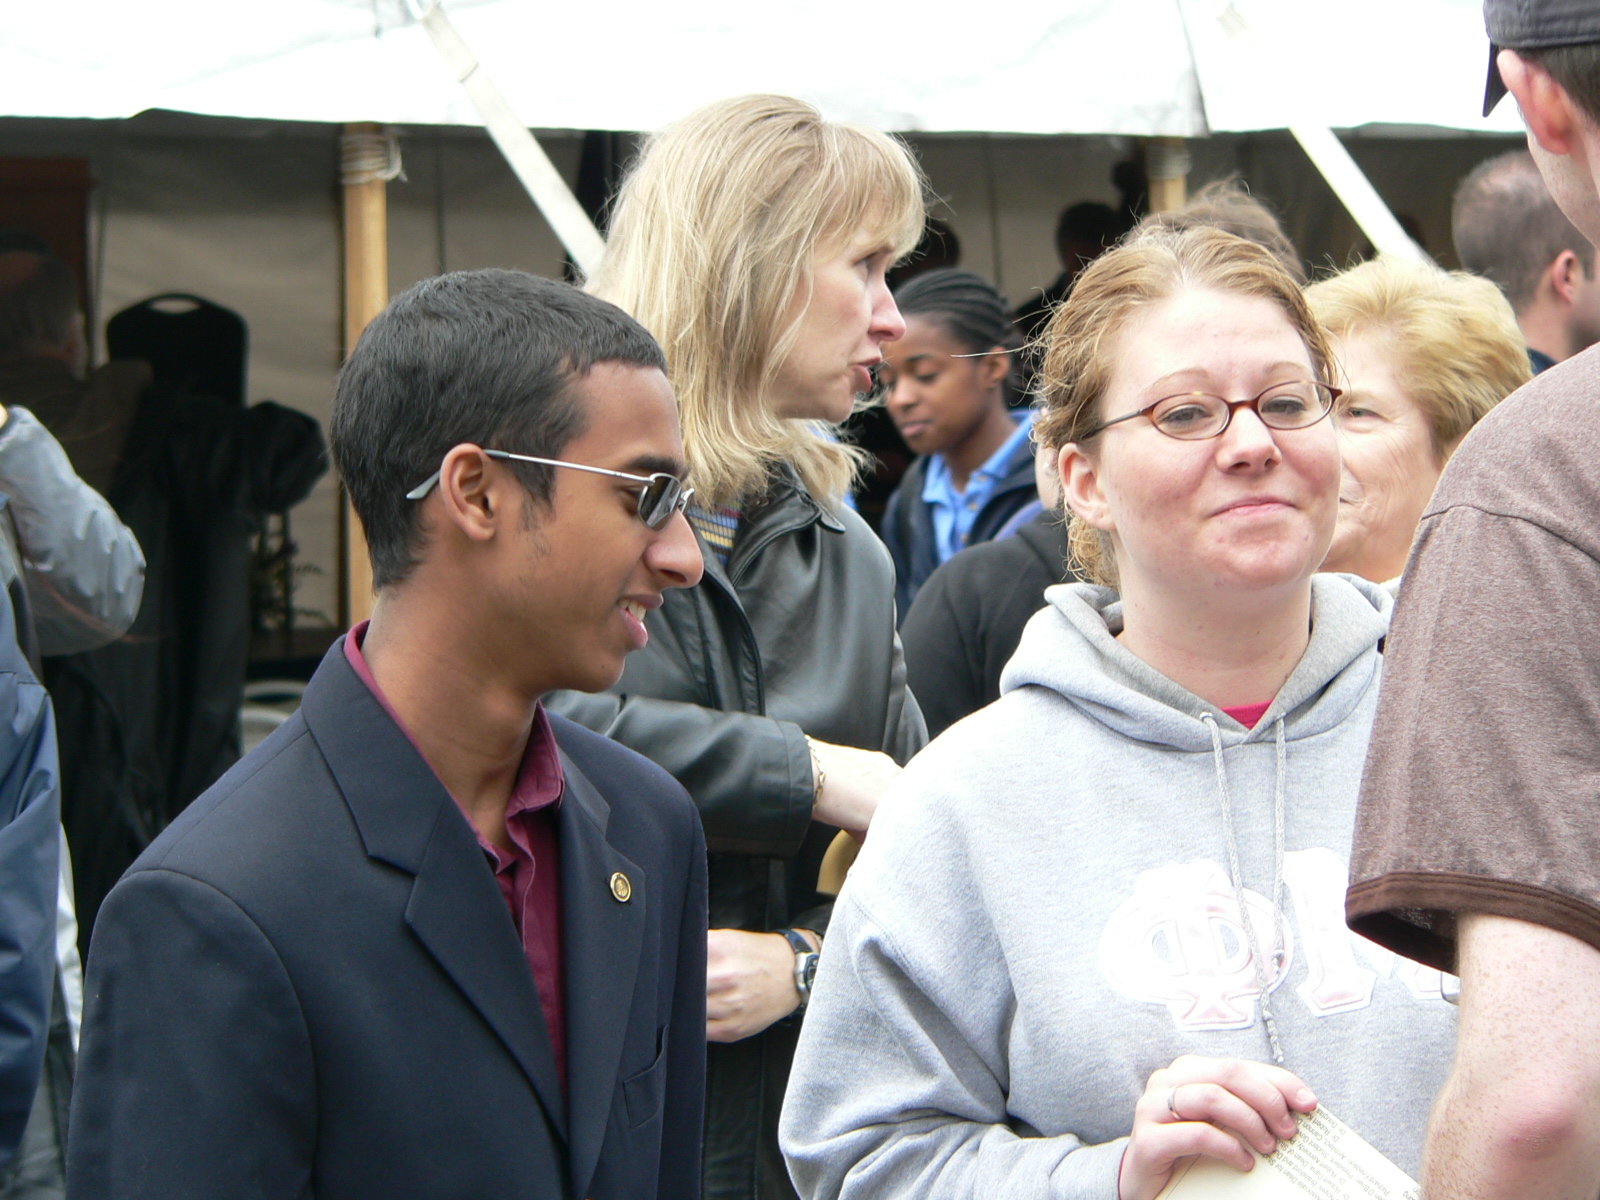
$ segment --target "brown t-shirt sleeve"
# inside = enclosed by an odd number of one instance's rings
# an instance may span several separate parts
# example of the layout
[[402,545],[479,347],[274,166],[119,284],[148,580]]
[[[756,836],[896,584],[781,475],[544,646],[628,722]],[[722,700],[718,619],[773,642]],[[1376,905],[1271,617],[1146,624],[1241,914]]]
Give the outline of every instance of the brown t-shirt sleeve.
[[1499,511],[1458,503],[1434,511],[1422,524],[1405,577],[1386,653],[1384,680],[1361,792],[1346,913],[1353,929],[1397,952],[1447,971],[1454,970],[1457,913],[1498,914],[1554,928],[1600,948],[1600,562],[1557,522],[1558,532],[1506,505]]

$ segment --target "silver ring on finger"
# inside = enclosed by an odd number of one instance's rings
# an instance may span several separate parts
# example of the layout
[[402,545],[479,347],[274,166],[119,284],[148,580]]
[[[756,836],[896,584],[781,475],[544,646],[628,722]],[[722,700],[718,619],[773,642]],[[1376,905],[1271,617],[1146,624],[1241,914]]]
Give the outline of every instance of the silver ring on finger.
[[1177,1121],[1185,1121],[1186,1119],[1176,1106],[1176,1094],[1178,1090],[1182,1085],[1178,1085],[1169,1089],[1166,1100],[1168,1109]]

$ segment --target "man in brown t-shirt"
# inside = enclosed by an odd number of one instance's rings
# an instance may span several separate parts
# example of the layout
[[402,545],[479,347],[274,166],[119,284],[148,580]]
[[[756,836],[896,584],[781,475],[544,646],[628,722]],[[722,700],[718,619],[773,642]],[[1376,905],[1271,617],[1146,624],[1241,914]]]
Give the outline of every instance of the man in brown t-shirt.
[[[1600,1192],[1600,346],[1539,375],[1482,422],[1451,461],[1421,526],[1400,594],[1356,830],[1347,914],[1354,929],[1406,955],[1462,976],[1459,1042],[1454,1069],[1433,1112],[1422,1180],[1429,1200],[1569,1198],[1591,1200]],[[1586,237],[1600,244],[1600,6],[1589,0],[1488,0],[1484,8],[1492,46],[1489,106],[1509,87],[1529,125],[1529,144],[1553,196]]]

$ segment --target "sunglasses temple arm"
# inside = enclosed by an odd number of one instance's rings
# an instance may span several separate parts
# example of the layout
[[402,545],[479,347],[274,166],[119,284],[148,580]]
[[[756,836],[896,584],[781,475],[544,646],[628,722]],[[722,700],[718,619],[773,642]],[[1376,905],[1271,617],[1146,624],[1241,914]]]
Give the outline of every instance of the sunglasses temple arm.
[[434,487],[439,482],[442,471],[435,471],[429,478],[410,491],[406,493],[406,499],[415,501],[423,499]]

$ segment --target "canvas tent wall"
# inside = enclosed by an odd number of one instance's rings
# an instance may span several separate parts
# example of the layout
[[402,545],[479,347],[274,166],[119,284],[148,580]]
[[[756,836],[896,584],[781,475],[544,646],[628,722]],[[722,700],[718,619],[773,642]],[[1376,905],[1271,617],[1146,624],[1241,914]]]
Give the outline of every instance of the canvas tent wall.
[[[101,318],[134,301],[168,289],[197,292],[241,312],[252,330],[248,399],[274,398],[325,419],[340,355],[340,260],[336,126],[150,114],[127,121],[0,120],[0,156],[73,156],[87,158],[96,184],[91,207],[95,306]],[[1137,147],[1127,138],[925,134],[911,138],[963,246],[963,264],[994,278],[1015,303],[1051,281],[1057,269],[1052,241],[1055,216],[1066,203],[1084,199],[1115,200],[1110,167]],[[441,270],[503,265],[558,276],[564,263],[561,249],[486,137],[472,129],[437,127],[401,130],[405,178],[389,185],[390,284],[393,291]],[[1315,261],[1341,263],[1362,243],[1358,230],[1285,133],[1216,136],[1190,142],[1195,183],[1236,171],[1281,212],[1301,251]],[[1501,137],[1352,137],[1350,147],[1391,205],[1419,222],[1429,252],[1449,263],[1448,208],[1452,183],[1478,160],[1516,143]],[[302,561],[322,572],[305,580],[301,603],[335,617],[336,511],[331,477],[292,515]],[[569,131],[544,131],[541,140],[570,183],[576,177],[582,135]]]

